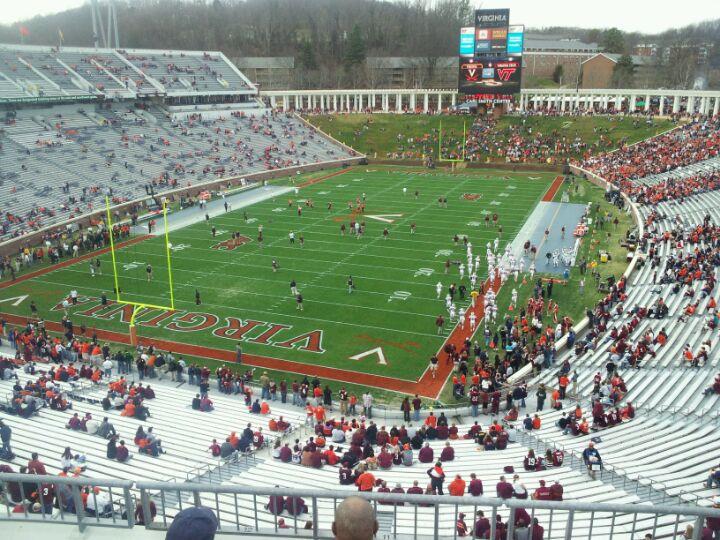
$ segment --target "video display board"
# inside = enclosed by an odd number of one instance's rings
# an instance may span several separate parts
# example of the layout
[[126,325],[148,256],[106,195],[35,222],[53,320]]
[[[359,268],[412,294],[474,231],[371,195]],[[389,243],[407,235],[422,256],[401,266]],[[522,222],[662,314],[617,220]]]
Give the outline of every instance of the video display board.
[[507,50],[507,46],[509,19],[509,9],[491,9],[487,10],[475,10],[475,55],[478,56],[488,53],[498,53],[505,54]]
[[524,25],[513,25],[508,27],[507,48],[507,55],[522,55],[524,44]]
[[475,52],[475,27],[463,27],[461,29],[459,47],[459,55],[463,57],[470,57],[474,56]]
[[522,62],[520,57],[507,57],[487,58],[480,57],[460,60],[459,81],[458,87],[460,92],[466,94],[512,94],[520,91],[521,81],[521,70]]
[[[482,96],[484,101],[490,97],[506,99],[513,94],[520,91],[522,64],[522,55],[524,43],[524,25],[509,25],[510,9],[483,9],[475,11],[475,26],[471,39],[468,27],[461,29],[460,45],[459,92],[467,95]],[[472,45],[473,54],[468,54]]]

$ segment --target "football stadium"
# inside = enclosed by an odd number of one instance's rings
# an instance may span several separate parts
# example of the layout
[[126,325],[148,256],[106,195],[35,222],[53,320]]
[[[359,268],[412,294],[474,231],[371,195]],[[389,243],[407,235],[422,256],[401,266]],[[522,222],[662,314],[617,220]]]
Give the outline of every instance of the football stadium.
[[[682,27],[669,13],[659,24],[666,32],[627,30],[579,20],[578,8],[555,14],[552,25],[521,3],[349,1],[90,1],[8,19],[0,28],[0,525],[2,537],[205,539],[233,536],[354,540],[420,538],[567,539],[720,539],[720,356],[718,349],[720,238],[720,19]],[[392,30],[396,24],[411,24],[418,36]]]

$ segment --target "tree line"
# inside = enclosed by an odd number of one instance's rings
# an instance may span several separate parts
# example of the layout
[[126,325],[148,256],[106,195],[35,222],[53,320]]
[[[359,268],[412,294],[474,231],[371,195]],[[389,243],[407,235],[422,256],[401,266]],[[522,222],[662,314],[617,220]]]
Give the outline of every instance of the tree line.
[[[367,79],[365,60],[367,56],[420,58],[426,70],[432,71],[439,58],[457,55],[459,27],[472,25],[474,5],[468,0],[116,0],[121,46],[131,48],[218,50],[233,58],[256,56],[290,56],[295,58],[294,83],[300,87],[321,87],[362,86]],[[717,43],[720,39],[720,19],[652,36],[622,32],[617,29],[587,29],[560,27],[535,30],[597,42],[608,52],[629,54],[637,43],[655,42],[660,45],[692,41]],[[93,46],[90,5],[86,5],[47,16],[39,16],[21,23],[28,33],[21,39],[28,44],[57,45],[62,34],[64,45]],[[21,38],[18,25],[0,25],[0,43],[19,43]],[[689,78],[694,71],[689,61],[668,70],[668,77]],[[720,67],[720,47],[714,46],[710,52],[709,65]],[[688,81],[667,81],[678,86]],[[627,79],[629,73],[619,73],[619,78]],[[625,59],[622,69],[630,70]]]

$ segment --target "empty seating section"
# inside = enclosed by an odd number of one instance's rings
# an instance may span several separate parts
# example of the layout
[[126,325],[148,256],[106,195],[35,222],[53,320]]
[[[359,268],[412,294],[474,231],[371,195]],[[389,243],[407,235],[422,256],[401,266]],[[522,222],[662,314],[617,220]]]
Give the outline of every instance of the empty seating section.
[[[14,236],[92,211],[110,192],[117,203],[147,196],[146,186],[152,184],[156,193],[227,177],[240,176],[259,171],[340,159],[347,156],[347,152],[294,117],[267,113],[255,116],[231,115],[212,121],[203,121],[201,117],[193,117],[186,121],[170,121],[163,110],[153,107],[138,112],[126,105],[96,107],[90,104],[17,111],[16,118],[7,121],[0,132],[0,183],[0,210],[4,217],[2,237]],[[25,190],[20,198],[16,192]]]
[[48,79],[30,66],[27,61],[22,60],[19,54],[15,51],[5,49],[0,46],[0,73],[13,81],[22,88],[30,96],[47,96],[49,97],[67,95],[66,92],[55,83]]
[[113,52],[102,53],[98,52],[91,53],[87,52],[72,52],[63,50],[56,54],[58,58],[97,89],[106,93],[112,93],[126,91],[130,88],[135,89],[144,83],[144,77],[129,66]]
[[50,97],[65,96],[88,97],[96,95],[131,97],[147,95],[177,94],[198,96],[209,93],[235,93],[254,94],[257,90],[220,52],[141,50],[125,50],[78,48],[62,48],[0,44],[0,99],[27,97]]
[[219,53],[207,53],[168,51],[128,51],[119,51],[130,62],[165,87],[169,94],[176,92],[195,92],[243,90],[249,88],[247,81],[240,76],[222,57]]

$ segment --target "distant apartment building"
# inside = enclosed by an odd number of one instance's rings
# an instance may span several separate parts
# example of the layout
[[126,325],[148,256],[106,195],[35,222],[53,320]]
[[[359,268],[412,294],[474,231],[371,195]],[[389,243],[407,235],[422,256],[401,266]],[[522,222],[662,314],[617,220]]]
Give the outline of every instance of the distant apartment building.
[[294,88],[294,82],[293,78],[294,70],[294,57],[240,57],[238,58],[232,58],[233,63],[254,83],[262,90],[284,90]]
[[577,84],[580,76],[582,63],[602,50],[597,43],[587,43],[580,40],[556,35],[534,34],[526,34],[525,39],[523,61],[525,82],[532,78],[543,78],[548,79],[552,77],[558,65],[563,66],[563,85],[572,86]]

